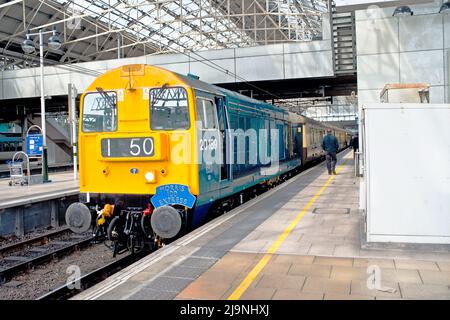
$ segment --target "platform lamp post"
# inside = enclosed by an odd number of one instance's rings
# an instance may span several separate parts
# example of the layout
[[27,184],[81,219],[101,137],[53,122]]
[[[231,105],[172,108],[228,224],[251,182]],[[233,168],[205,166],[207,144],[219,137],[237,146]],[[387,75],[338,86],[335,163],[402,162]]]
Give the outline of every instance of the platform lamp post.
[[30,54],[34,53],[36,49],[31,37],[38,35],[39,37],[40,70],[40,80],[41,102],[41,125],[43,137],[43,149],[42,162],[43,170],[42,168],[43,181],[44,183],[49,182],[48,177],[47,145],[46,128],[45,100],[44,85],[44,34],[52,34],[48,40],[48,47],[54,50],[58,50],[61,46],[61,42],[58,36],[55,27],[52,31],[45,31],[44,29],[40,29],[38,33],[27,33],[26,38],[22,44],[22,49],[25,53]]

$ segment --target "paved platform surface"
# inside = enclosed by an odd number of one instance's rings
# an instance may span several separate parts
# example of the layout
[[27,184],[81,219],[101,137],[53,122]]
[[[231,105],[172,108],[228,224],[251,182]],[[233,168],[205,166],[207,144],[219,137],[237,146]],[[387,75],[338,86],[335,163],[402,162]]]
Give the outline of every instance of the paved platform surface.
[[450,255],[449,251],[433,252],[428,249],[362,249],[361,244],[361,213],[358,209],[359,181],[353,174],[352,152],[339,156],[338,175],[330,178],[323,163],[295,177],[282,185],[235,209],[143,259],[75,297],[73,299],[357,299],[450,299]]
[[64,173],[53,173],[49,174],[49,178],[52,182],[43,184],[39,184],[27,186],[9,186],[8,183],[11,179],[0,179],[0,209],[44,200],[62,196],[77,194],[79,189],[78,186],[78,181],[73,181],[73,172],[66,172]]

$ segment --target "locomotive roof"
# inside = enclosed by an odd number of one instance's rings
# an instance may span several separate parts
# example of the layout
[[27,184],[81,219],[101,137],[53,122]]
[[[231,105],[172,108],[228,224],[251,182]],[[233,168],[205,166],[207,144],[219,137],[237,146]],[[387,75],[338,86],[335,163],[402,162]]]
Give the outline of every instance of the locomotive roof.
[[277,107],[269,103],[267,103],[263,101],[252,98],[230,90],[222,88],[219,88],[223,93],[230,97],[255,105],[264,106],[264,107],[272,110],[273,111],[281,112],[282,113],[287,114],[287,111],[283,109]]
[[[280,113],[284,115],[283,117],[288,117],[292,119],[301,120],[305,123],[313,123],[319,126],[332,128],[338,130],[347,131],[332,125],[327,124],[293,113],[266,102],[258,100],[224,88],[214,85],[208,83],[190,76],[177,73],[160,67],[155,68],[166,70],[166,71],[174,74],[182,81],[187,85],[195,89],[213,94],[215,95],[224,96],[237,100],[240,102],[245,102],[258,108],[264,108],[274,112]],[[147,66],[154,67],[156,66],[148,65]],[[140,65],[143,67],[144,65]]]
[[176,73],[177,76],[186,84],[192,87],[192,88],[218,95],[230,97],[243,102],[246,102],[255,106],[264,106],[264,108],[271,109],[269,110],[287,114],[287,111],[277,107],[273,105],[260,100],[254,99],[236,92],[214,85],[212,85],[206,82],[193,78],[189,76]]
[[217,95],[225,95],[219,89],[219,87],[212,85],[208,83],[191,77],[186,75],[179,74],[174,72],[184,83],[195,89],[196,89],[207,92]]
[[252,98],[230,90],[214,85],[208,83],[195,78],[177,73],[177,77],[178,76],[188,85],[194,88],[202,91],[209,92],[215,94],[229,97],[252,104],[255,106],[260,106],[269,109],[273,111],[279,112],[289,116],[289,118],[294,119],[301,120],[305,123],[310,123],[325,128],[331,128],[338,131],[342,131],[347,132],[347,130],[338,127],[333,125],[328,124],[294,113],[288,111],[266,102]]

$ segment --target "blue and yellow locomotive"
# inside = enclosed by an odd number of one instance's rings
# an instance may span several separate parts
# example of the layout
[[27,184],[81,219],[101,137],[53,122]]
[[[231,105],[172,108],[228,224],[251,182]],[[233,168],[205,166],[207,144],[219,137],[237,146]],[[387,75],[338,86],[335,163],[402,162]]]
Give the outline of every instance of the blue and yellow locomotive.
[[[97,236],[105,236],[114,243],[115,253],[125,249],[135,251],[148,246],[158,246],[203,223],[212,216],[228,210],[264,189],[278,183],[303,164],[324,154],[319,146],[327,126],[268,104],[204,82],[190,76],[181,75],[158,67],[146,65],[128,65],[107,72],[96,79],[81,97],[79,136],[80,178],[80,202],[71,205],[66,212],[66,223],[76,232],[85,232],[93,224]],[[333,127],[342,147],[346,147],[346,132]]]

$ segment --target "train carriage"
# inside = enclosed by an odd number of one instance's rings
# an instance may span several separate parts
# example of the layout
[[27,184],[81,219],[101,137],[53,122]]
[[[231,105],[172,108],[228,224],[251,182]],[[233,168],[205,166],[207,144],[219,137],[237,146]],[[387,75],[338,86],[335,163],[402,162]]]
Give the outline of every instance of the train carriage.
[[269,104],[203,82],[193,77],[177,74],[162,68],[146,65],[128,65],[110,71],[98,77],[82,95],[80,109],[81,124],[79,130],[80,180],[80,202],[70,206],[66,213],[67,224],[76,232],[86,231],[94,220],[97,236],[103,235],[114,242],[115,251],[140,249],[148,244],[157,246],[203,223],[212,212],[221,212],[252,196],[258,189],[276,183],[292,170],[297,169],[305,162],[321,155],[318,150],[326,125],[293,114]]

